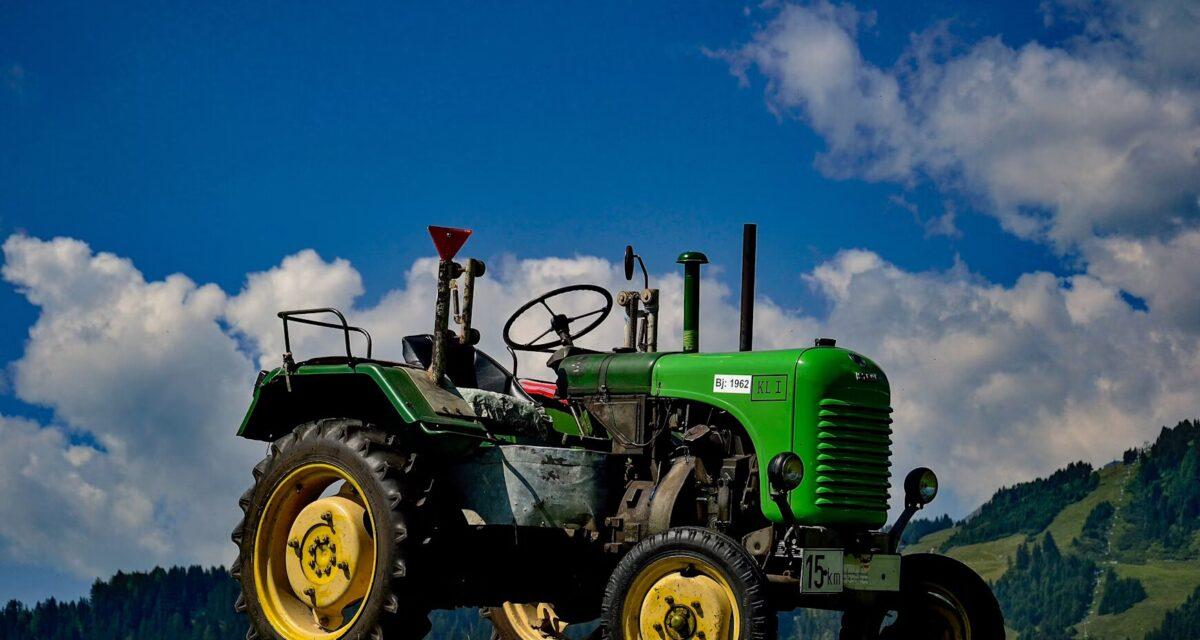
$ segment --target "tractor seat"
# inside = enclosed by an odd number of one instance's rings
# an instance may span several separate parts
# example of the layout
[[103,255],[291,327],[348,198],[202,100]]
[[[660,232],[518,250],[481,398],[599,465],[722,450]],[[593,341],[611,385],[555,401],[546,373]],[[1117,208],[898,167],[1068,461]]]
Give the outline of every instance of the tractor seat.
[[[447,340],[446,365],[445,373],[452,383],[458,388],[473,388],[511,396],[526,401],[532,401],[528,394],[517,384],[512,374],[489,355],[471,345],[463,345],[453,340]],[[431,363],[433,338],[431,334],[406,336],[402,340],[403,356],[405,363],[427,369]]]

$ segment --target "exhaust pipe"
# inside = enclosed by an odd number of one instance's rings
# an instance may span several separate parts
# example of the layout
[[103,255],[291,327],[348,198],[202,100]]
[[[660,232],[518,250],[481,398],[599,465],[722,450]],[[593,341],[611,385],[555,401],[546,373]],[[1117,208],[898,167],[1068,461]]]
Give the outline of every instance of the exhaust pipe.
[[739,338],[739,351],[751,351],[753,347],[753,336],[756,254],[756,225],[748,223],[744,225],[743,236],[742,269]]
[[683,336],[683,352],[688,353],[698,352],[700,348],[699,321],[700,287],[700,266],[709,262],[707,258],[702,252],[690,251],[680,255],[676,262],[684,265]]

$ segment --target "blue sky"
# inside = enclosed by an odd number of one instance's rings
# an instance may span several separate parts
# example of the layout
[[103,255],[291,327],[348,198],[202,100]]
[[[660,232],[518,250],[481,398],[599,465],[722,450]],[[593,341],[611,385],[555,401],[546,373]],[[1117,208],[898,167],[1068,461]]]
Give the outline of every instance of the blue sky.
[[[904,210],[887,200],[902,187],[825,179],[810,166],[823,141],[800,123],[781,123],[763,107],[761,83],[741,90],[725,65],[702,51],[735,45],[754,29],[739,3],[673,3],[651,11],[642,3],[553,3],[524,10],[473,5],[363,6],[330,13],[311,3],[144,5],[8,3],[0,21],[0,56],[25,70],[20,96],[5,96],[0,147],[3,228],[38,236],[69,235],[133,259],[151,277],[177,272],[236,288],[247,270],[266,268],[285,254],[307,247],[353,260],[373,290],[388,286],[414,257],[426,254],[420,224],[439,221],[477,228],[473,249],[487,256],[522,247],[522,255],[613,254],[634,239],[660,264],[685,247],[702,247],[724,261],[736,257],[736,242],[714,243],[712,237],[752,220],[765,226],[763,258],[781,266],[762,285],[783,302],[801,304],[794,275],[845,247],[876,248],[907,269],[946,267],[958,253],[977,271],[1005,282],[1033,268],[1062,268],[1041,246],[1015,241],[988,219],[965,217],[962,238],[927,237]],[[868,34],[863,43],[885,63],[895,59],[913,31],[952,16],[970,31],[1018,27],[1017,38],[1046,35],[1032,1],[1018,23],[985,8],[930,3],[920,11],[883,9],[878,21],[899,20],[904,26]],[[917,204],[938,203],[927,192],[908,195]],[[24,306],[6,294],[5,310]],[[20,344],[5,340],[5,353],[15,353]]]
[[[231,301],[209,319],[241,347],[238,375],[246,375],[271,339],[256,333],[254,296],[296,268],[364,293],[344,302],[384,320],[390,293],[411,291],[406,274],[431,252],[423,227],[430,223],[472,227],[471,254],[519,261],[499,279],[513,307],[527,291],[521,269],[556,259],[617,258],[627,241],[636,245],[656,274],[673,274],[678,251],[700,248],[725,269],[716,278],[735,287],[741,222],[760,224],[760,292],[772,305],[782,341],[805,342],[819,331],[846,337],[912,382],[908,414],[930,443],[908,449],[903,460],[960,455],[967,470],[995,446],[1001,470],[949,499],[945,510],[962,516],[990,489],[1080,457],[1099,461],[1196,408],[1195,397],[1168,380],[1168,370],[1196,372],[1197,306],[1184,295],[1195,270],[1196,214],[1197,69],[1172,44],[1196,34],[1194,20],[1168,20],[1169,33],[1145,33],[1142,17],[1187,10],[1183,2],[1036,1],[1004,3],[927,2],[756,6],[722,2],[477,4],[170,3],[6,2],[0,14],[0,235],[75,239],[87,245],[6,244],[6,286],[0,288],[0,359],[10,364],[0,412],[37,423],[26,437],[53,432],[95,451],[79,469],[116,455],[100,443],[131,441],[117,413],[102,422],[56,395],[38,368],[77,339],[103,354],[121,350],[76,325],[99,317],[115,322],[124,306],[110,299],[68,304],[94,289],[95,251],[126,258],[132,291],[180,272],[198,285],[211,283]],[[0,539],[0,596],[73,595],[107,566]],[[1112,374],[1125,353],[1095,354],[1149,337],[1163,360]],[[219,561],[220,554],[186,554],[164,537],[146,542],[146,561]],[[147,518],[169,532],[182,521],[169,494],[147,494]],[[1022,437],[1062,424],[1048,451],[1022,456]],[[1013,370],[1002,355],[954,357],[1011,352],[1014,347],[1033,351],[1035,365]],[[1127,424],[1110,447],[1091,444],[1093,430]],[[95,356],[118,380],[150,373]],[[232,432],[235,425],[204,422],[205,433]],[[1127,206],[1120,195],[1164,194]],[[91,393],[65,377],[61,393]],[[286,290],[265,300],[294,300]]]

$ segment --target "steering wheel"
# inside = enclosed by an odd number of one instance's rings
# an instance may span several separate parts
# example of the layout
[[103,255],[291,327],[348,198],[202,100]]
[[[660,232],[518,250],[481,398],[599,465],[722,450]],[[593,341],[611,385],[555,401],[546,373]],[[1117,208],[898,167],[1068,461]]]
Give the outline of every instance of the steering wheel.
[[[557,346],[572,346],[574,341],[591,332],[603,322],[611,312],[613,305],[613,298],[607,290],[596,285],[586,284],[578,284],[555,289],[533,299],[516,310],[503,327],[503,338],[506,344],[514,350],[542,352],[550,352]],[[604,305],[588,312],[572,316],[558,313],[549,305],[549,300],[575,292],[590,292],[598,294],[604,298]],[[532,339],[522,342],[514,340],[511,335],[511,330],[517,319],[538,305],[542,306],[549,315],[549,328]],[[578,331],[571,331],[571,323],[597,315],[595,320]],[[553,333],[555,338],[538,342]]]

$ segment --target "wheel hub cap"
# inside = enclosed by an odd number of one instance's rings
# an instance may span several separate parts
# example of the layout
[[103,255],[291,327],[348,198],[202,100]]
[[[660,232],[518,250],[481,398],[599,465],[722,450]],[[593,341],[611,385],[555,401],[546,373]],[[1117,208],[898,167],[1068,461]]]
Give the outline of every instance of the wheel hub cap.
[[665,619],[665,627],[671,631],[670,636],[681,638],[692,638],[696,632],[696,623],[695,616],[689,607],[676,605],[669,610]]
[[370,568],[374,566],[374,546],[364,524],[365,509],[359,504],[343,497],[335,496],[318,500],[306,506],[294,520],[288,535],[286,569],[288,581],[295,595],[319,616],[334,621],[340,620],[342,609],[365,596],[370,584]]

